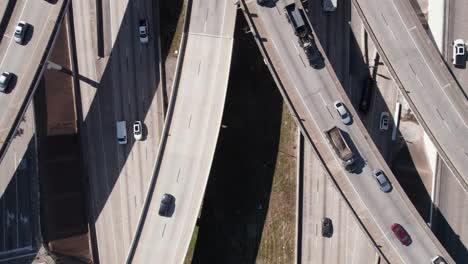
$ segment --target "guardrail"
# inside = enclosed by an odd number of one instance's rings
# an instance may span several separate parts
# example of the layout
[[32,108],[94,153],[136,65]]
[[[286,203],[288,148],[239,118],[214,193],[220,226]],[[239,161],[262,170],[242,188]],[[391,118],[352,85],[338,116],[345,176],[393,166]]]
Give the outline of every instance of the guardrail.
[[156,180],[161,164],[163,155],[167,141],[168,134],[171,123],[175,105],[183,62],[185,54],[190,17],[192,4],[192,0],[187,0],[187,5],[184,20],[184,26],[181,41],[179,48],[179,54],[176,65],[171,96],[169,102],[166,116],[157,153],[157,156],[153,171],[153,174],[150,180],[150,184],[149,184],[141,214],[138,221],[137,227],[130,246],[129,252],[127,255],[126,263],[128,264],[132,263],[135,252],[148,211],[153,193],[156,184]]

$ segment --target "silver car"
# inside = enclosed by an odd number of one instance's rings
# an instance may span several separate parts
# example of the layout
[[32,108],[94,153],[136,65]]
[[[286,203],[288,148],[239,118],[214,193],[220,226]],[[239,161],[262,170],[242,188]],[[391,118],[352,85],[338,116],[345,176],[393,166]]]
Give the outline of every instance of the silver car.
[[133,125],[133,133],[135,140],[142,140],[142,122],[140,121],[135,121]]
[[341,121],[346,125],[348,125],[352,122],[351,117],[348,111],[342,102],[338,101],[337,100],[334,104],[334,106],[338,113],[341,119]]
[[25,43],[26,34],[29,26],[26,22],[22,21],[19,21],[15,29],[14,35],[14,39],[16,43],[21,44],[21,45]]
[[373,171],[373,176],[376,180],[380,187],[381,191],[386,192],[386,193],[391,191],[392,189],[392,187],[387,178],[382,170],[378,169],[377,169]]

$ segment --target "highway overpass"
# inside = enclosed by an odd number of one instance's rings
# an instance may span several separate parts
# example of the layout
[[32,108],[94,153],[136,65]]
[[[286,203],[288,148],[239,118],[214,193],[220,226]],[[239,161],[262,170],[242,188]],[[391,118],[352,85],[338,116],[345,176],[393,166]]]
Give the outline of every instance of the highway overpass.
[[[69,0],[44,1],[28,0],[17,0],[11,12],[5,12],[4,16],[10,16],[9,21],[0,42],[0,72],[8,71],[16,75],[11,92],[7,94],[0,93],[0,105],[2,105],[2,111],[0,115],[0,163],[14,137],[15,132],[28,106],[31,101],[35,90],[40,80],[51,49],[52,48],[60,25],[68,6]],[[17,22],[22,20],[30,24],[29,36],[27,35],[26,45],[19,45],[13,40],[13,35]],[[8,183],[10,180],[1,180],[0,193],[1,195],[6,187],[3,183]],[[0,7],[3,11],[6,8]]]
[[364,0],[353,0],[353,3],[362,19],[366,28],[400,89],[413,110],[418,121],[423,127],[435,145],[440,155],[466,191],[468,187],[468,138],[468,105],[467,88],[462,88],[452,75],[436,47],[423,28],[409,1],[405,0],[388,0],[384,1]]
[[[188,1],[185,33],[182,41],[173,91],[164,128],[156,166],[143,211],[129,255],[126,263],[183,263],[202,202],[216,145],[221,122],[227,88],[233,43],[233,37],[237,6],[230,0],[217,1],[205,0]],[[176,197],[172,217],[160,217],[158,213],[161,197],[166,192]]]
[[[286,3],[293,2],[279,0],[272,6],[260,7],[254,2],[242,1],[246,16],[251,22],[251,27],[258,44],[283,95],[306,138],[313,144],[318,155],[322,161],[325,169],[335,182],[357,217],[359,223],[385,261],[392,263],[415,263],[428,262],[436,255],[442,255],[447,259],[451,259],[427,226],[407,197],[393,174],[382,157],[352,106],[328,61],[325,59],[325,69],[314,69],[308,65],[306,56],[298,44],[297,38],[286,18],[283,9]],[[326,140],[323,132],[337,125],[348,137],[356,154],[360,156],[360,170],[355,174],[348,173],[343,167]],[[386,193],[381,192],[372,175],[372,169],[383,169],[393,186],[393,191]],[[343,101],[354,118],[353,124],[347,126],[343,125],[333,106],[335,100]],[[403,246],[389,228],[394,223],[398,223],[406,228],[413,240],[412,244],[408,247]],[[316,43],[324,56],[325,55],[317,39]]]

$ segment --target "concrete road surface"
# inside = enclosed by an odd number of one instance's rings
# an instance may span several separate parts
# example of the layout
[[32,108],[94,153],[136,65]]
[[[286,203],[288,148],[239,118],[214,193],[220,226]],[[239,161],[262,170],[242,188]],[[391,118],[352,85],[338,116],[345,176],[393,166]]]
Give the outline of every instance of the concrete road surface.
[[[112,51],[109,57],[98,58],[96,31],[96,9],[93,1],[73,1],[73,12],[78,68],[79,87],[81,103],[78,110],[81,121],[82,146],[85,168],[89,181],[90,219],[94,257],[102,263],[124,263],[142,208],[155,160],[164,116],[163,109],[159,65],[159,49],[158,32],[159,22],[158,11],[153,0],[144,1],[119,1],[111,6],[109,11],[112,18],[106,28],[111,28]],[[118,145],[116,135],[116,123],[119,119],[126,121],[128,142],[126,145]],[[149,33],[149,43],[144,45],[140,43],[138,35],[138,20],[147,18]],[[142,142],[133,139],[132,125],[137,119],[144,123],[144,134]]]
[[[343,89],[336,80],[333,72],[329,67],[319,70],[313,69],[307,65],[305,55],[297,43],[296,37],[284,14],[283,8],[286,1],[278,1],[274,7],[257,7],[255,3],[250,3],[251,11],[260,17],[256,26],[268,34],[259,36],[274,55],[273,63],[282,78],[282,82],[294,86],[293,90],[298,96],[288,95],[298,100],[294,103],[305,107],[304,115],[300,117],[305,120],[306,126],[314,126],[320,131],[324,131],[336,125],[349,136],[355,153],[362,157],[360,171],[356,174],[350,174],[341,167],[337,168],[335,164],[339,162],[336,156],[325,165],[352,186],[354,195],[360,200],[354,202],[363,204],[364,208],[352,208],[356,210],[363,210],[370,214],[370,218],[364,220],[372,225],[367,226],[374,235],[373,239],[378,242],[390,262],[417,263],[423,261],[429,261],[434,255],[441,254],[448,256],[411,204],[394,177],[363,126],[345,95]],[[383,169],[395,187],[391,193],[383,193],[371,175],[373,169]],[[347,126],[342,124],[333,106],[335,100],[345,101],[354,119],[353,125]],[[405,227],[413,239],[413,243],[408,247],[403,246],[389,228],[394,223],[398,223]],[[320,133],[314,140],[325,142],[324,133]],[[330,146],[326,145],[328,149],[321,155],[334,153]],[[315,133],[311,129],[308,133]]]
[[[54,3],[50,3],[46,1],[26,0],[19,0],[15,6],[8,25],[2,38],[0,45],[0,72],[8,71],[17,75],[12,84],[12,90],[9,94],[0,93],[0,104],[3,107],[0,116],[0,145],[2,150],[8,134],[15,125],[15,121],[20,112],[24,110],[23,105],[31,99],[32,88],[34,88],[35,76],[40,69],[42,65],[39,65],[45,53],[47,45],[52,36],[55,24],[58,19],[63,5],[68,2],[65,0],[59,0]],[[13,38],[14,30],[19,20],[27,22],[31,25],[29,32],[26,36],[26,45],[20,45],[16,43]]]
[[[303,207],[302,230],[302,255],[299,263],[306,264],[319,264],[328,263],[332,264],[349,263],[374,263],[378,258],[378,254],[367,237],[362,231],[359,225],[326,173],[323,169],[321,162],[314,154],[310,142],[306,141],[304,145],[303,160],[304,160],[303,177],[303,192],[302,203]],[[321,221],[323,217],[327,217],[331,219],[333,224],[333,235],[329,238],[321,236]]]
[[382,56],[386,61],[387,65],[394,70],[393,77],[401,84],[407,99],[413,104],[413,111],[419,113],[418,120],[432,139],[442,157],[464,187],[464,189],[468,189],[468,141],[466,137],[468,133],[468,110],[467,89],[459,86],[448,70],[437,49],[424,30],[409,1],[401,0],[376,1],[372,0],[352,0],[357,9],[362,11],[365,20],[370,26],[369,31],[375,36]]
[[[167,125],[168,133],[167,142],[160,155],[162,155],[159,170],[154,174],[157,178],[156,183],[142,228],[139,232],[141,236],[136,242],[132,263],[182,263],[186,254],[204,194],[215,149],[223,111],[227,87],[233,43],[233,37],[236,14],[236,7],[232,1],[196,0],[192,3],[189,28],[185,53],[182,63],[182,69],[178,91],[172,95],[176,97],[172,117],[169,109]],[[172,209],[173,214],[169,217],[162,217],[158,215],[160,200],[164,193],[172,194],[175,198],[175,203]]]

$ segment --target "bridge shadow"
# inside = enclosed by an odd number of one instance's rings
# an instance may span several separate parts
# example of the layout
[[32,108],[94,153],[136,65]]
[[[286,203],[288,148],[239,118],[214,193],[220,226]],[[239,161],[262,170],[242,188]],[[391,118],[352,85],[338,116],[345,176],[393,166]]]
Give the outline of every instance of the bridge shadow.
[[[39,239],[40,235],[39,223],[38,178],[36,156],[37,152],[35,135],[28,139],[18,139],[21,140],[29,140],[24,155],[20,156],[14,157],[18,162],[11,179],[0,199],[0,238],[0,263],[14,263],[9,261],[15,259],[25,259],[21,256],[37,253],[40,247]],[[7,166],[12,164],[12,154],[17,155],[12,151],[6,154],[3,165]],[[18,133],[17,137],[24,137],[27,135],[19,135]],[[3,171],[1,176],[5,176]]]
[[272,184],[279,147],[282,110],[283,106],[282,98],[267,68],[251,34],[242,32],[247,25],[242,13],[238,11],[230,76],[227,97],[222,122],[223,126],[221,130],[201,213],[198,223],[199,228],[197,241],[195,246],[192,263],[255,263],[258,254],[266,217],[269,207]]
[[434,212],[435,216],[434,217],[435,221],[433,222],[432,229],[435,234],[444,246],[456,263],[465,263],[468,258],[468,250],[465,244],[461,241],[460,236],[456,231],[452,229],[450,224],[445,217],[442,212],[435,208]]
[[[398,89],[397,85],[388,82],[392,78],[378,54],[370,54],[372,39],[366,34],[357,36],[351,28],[349,23],[351,14],[358,15],[351,12],[351,0],[340,1],[336,11],[326,15],[322,13],[319,1],[309,1],[308,15],[318,38],[328,56],[330,62],[335,71],[340,82],[374,142],[381,154],[387,162],[399,183],[423,219],[429,223],[430,211],[432,204],[430,195],[423,181],[424,176],[427,180],[425,168],[421,168],[421,161],[416,162],[415,158],[425,155],[421,152],[419,156],[414,154],[414,142],[404,136],[400,127],[396,132],[396,138],[393,142],[390,135],[394,125],[392,116],[394,107],[388,104],[382,92],[391,89]],[[458,254],[459,251],[466,253],[466,249],[459,237],[446,220],[444,216],[439,213],[439,230],[449,230],[442,233],[434,232],[444,246],[450,249],[449,253],[459,260],[466,260],[466,254]],[[363,92],[366,88],[370,88],[372,94],[368,111],[360,111],[359,107],[364,97]],[[389,130],[379,130],[380,112],[390,112]],[[344,65],[344,49],[349,49],[350,53],[348,69]],[[349,30],[349,43],[345,41],[337,41],[339,35],[343,35]],[[417,124],[411,113],[405,122]],[[371,87],[365,87],[370,79],[376,81]],[[430,167],[426,160],[424,167]],[[422,140],[417,143],[422,145]],[[422,137],[421,129],[419,137]]]

